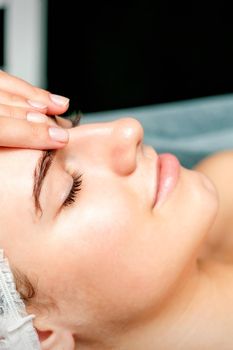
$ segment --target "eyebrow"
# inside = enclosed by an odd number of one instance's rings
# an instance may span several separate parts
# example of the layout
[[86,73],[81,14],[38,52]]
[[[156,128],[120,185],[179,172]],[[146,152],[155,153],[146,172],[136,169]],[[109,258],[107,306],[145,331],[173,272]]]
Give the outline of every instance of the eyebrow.
[[[42,151],[42,155],[39,159],[34,172],[33,191],[33,195],[35,211],[35,215],[37,216],[39,211],[41,217],[43,213],[40,203],[39,199],[43,183],[46,176],[51,166],[57,150],[56,149],[54,150],[48,150]],[[68,117],[68,118],[72,123],[72,127],[77,127],[80,123],[80,121],[83,116],[82,112],[80,110],[76,115],[76,113]],[[55,118],[57,120],[56,115]]]
[[43,183],[46,176],[51,166],[56,153],[56,150],[44,150],[46,151],[42,151],[42,155],[41,156],[38,160],[34,173],[33,194],[34,203],[35,211],[36,216],[37,216],[39,212],[41,217],[43,213],[39,199]]

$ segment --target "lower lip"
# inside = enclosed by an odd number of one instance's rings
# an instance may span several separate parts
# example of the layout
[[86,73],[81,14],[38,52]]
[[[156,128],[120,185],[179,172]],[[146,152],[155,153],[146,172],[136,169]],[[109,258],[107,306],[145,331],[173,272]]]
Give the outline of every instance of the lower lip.
[[167,154],[163,154],[159,155],[158,160],[159,164],[158,175],[158,182],[159,180],[155,201],[155,206],[157,207],[164,203],[170,193],[172,192],[176,185],[179,177],[180,169],[180,164],[177,158],[173,155],[169,153],[165,153]]

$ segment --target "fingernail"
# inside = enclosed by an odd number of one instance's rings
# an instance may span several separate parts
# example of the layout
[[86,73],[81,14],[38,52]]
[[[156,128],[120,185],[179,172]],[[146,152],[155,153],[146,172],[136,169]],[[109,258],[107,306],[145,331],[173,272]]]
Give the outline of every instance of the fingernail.
[[68,133],[65,129],[56,127],[50,127],[49,130],[49,134],[52,140],[53,139],[55,141],[63,142],[67,142],[69,138],[69,134]]
[[28,102],[32,107],[42,109],[47,108],[47,105],[44,104],[40,102],[36,101],[28,100]]
[[47,117],[45,115],[38,113],[29,112],[26,117],[28,121],[33,122],[39,123],[43,123],[47,121]]
[[69,101],[69,99],[63,96],[52,94],[50,94],[50,99],[51,97],[52,102],[60,106],[64,106],[68,105]]

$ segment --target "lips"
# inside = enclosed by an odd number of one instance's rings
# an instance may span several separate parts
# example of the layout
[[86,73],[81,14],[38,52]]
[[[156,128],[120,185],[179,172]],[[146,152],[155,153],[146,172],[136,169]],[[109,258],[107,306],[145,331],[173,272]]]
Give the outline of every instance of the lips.
[[177,158],[173,155],[169,153],[165,153],[158,156],[157,163],[156,186],[155,192],[154,207],[158,207],[162,205],[176,186],[179,177],[180,169],[180,164]]

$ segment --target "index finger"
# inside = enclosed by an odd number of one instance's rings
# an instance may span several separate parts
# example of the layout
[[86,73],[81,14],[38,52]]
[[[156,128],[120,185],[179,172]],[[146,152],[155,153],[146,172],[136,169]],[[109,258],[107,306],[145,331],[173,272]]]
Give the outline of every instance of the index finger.
[[51,115],[56,114],[62,114],[66,112],[69,106],[69,99],[63,96],[57,95],[58,94],[53,94],[46,90],[38,87],[34,86],[28,82],[18,77],[11,75],[6,72],[0,70],[0,90],[13,94],[21,96],[25,98],[32,107],[38,108],[37,103],[42,106],[46,106],[46,110],[47,114]]
[[69,139],[69,133],[68,129],[65,129],[58,126],[45,123],[37,123],[29,122],[23,119],[17,119],[4,117],[0,117],[0,147],[26,148],[33,149],[55,149],[64,147],[67,143]]

